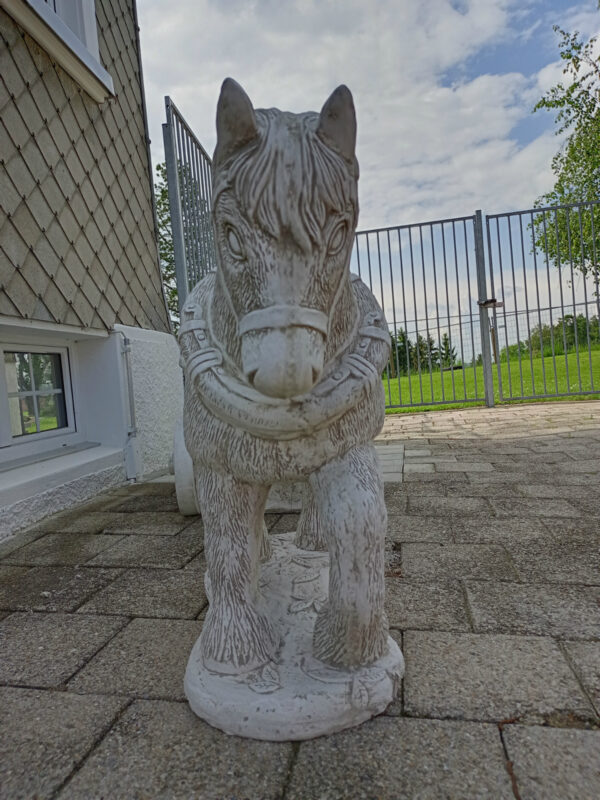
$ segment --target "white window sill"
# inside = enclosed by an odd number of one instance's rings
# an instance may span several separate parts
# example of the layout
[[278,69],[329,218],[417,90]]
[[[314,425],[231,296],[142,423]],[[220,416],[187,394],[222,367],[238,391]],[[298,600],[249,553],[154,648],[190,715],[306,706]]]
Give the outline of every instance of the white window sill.
[[90,443],[89,447],[35,463],[23,464],[0,474],[0,508],[21,501],[69,482],[112,466],[123,465],[123,449],[95,445]]
[[0,5],[16,20],[18,24],[42,46],[53,60],[63,68],[86,92],[93,100],[100,103],[115,94],[111,76],[94,57],[77,36],[43,0],[0,0]]

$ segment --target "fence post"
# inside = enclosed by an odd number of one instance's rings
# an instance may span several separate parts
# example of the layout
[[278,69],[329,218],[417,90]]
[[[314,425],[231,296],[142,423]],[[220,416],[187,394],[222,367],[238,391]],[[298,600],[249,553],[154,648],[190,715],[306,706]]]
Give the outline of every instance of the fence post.
[[173,134],[173,119],[169,96],[165,98],[167,122],[162,125],[166,167],[169,204],[172,232],[172,236],[179,310],[180,315],[189,291],[188,286],[187,270],[184,235],[182,221],[181,200],[179,186],[178,163]]
[[476,210],[474,218],[474,237],[478,295],[478,301],[480,324],[485,403],[487,407],[494,407],[494,391],[491,350],[490,343],[490,331],[488,309],[484,304],[487,299],[487,285],[484,244],[482,214],[481,210]]

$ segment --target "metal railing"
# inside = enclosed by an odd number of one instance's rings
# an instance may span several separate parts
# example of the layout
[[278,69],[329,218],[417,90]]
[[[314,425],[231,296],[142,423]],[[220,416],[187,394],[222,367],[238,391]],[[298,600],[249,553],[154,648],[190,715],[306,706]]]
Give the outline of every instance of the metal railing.
[[503,301],[502,308],[493,308],[492,339],[495,354],[497,394],[500,400],[508,400],[593,394],[600,392],[600,263],[600,201],[577,204],[536,208],[488,216],[486,222],[491,294],[498,293]]
[[162,125],[166,166],[179,306],[180,311],[190,289],[206,274],[216,268],[216,262],[211,215],[212,180],[212,161],[171,99],[165,96],[166,122]]
[[[483,216],[480,210],[473,215],[357,232],[350,265],[369,286],[385,312],[392,338],[391,357],[383,376],[387,408],[416,407],[518,400],[600,393],[600,201],[573,205],[531,209]],[[189,290],[216,265],[211,212],[212,161],[169,97],[165,101],[167,117],[163,129],[179,303],[180,310]]]

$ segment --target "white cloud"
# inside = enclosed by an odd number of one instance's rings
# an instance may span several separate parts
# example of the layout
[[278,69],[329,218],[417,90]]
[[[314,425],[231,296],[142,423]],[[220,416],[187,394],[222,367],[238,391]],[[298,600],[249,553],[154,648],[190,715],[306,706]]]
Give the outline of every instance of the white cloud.
[[[344,0],[173,0],[168,5],[158,0],[139,0],[143,60],[154,160],[163,160],[160,124],[164,118],[163,95],[170,94],[210,153],[215,145],[214,115],[220,84],[228,74],[242,83],[257,107],[274,106],[295,111],[318,109],[337,84],[346,83],[354,94],[359,124],[358,155],[361,166],[361,228],[471,213],[479,207],[492,211],[528,206],[552,184],[549,164],[559,142],[548,132],[521,148],[511,134],[515,125],[529,114],[534,101],[557,79],[557,64],[550,64],[533,77],[513,72],[472,77],[450,87],[442,85],[445,70],[462,67],[470,56],[513,37],[532,37],[531,19],[518,28],[531,4],[512,0],[421,0],[416,2]],[[589,5],[571,7],[570,16],[590,26]]]

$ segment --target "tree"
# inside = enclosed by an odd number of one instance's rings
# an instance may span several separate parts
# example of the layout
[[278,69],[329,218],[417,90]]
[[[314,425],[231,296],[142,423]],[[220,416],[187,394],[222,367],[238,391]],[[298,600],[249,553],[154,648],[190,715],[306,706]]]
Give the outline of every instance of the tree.
[[440,363],[443,368],[453,367],[456,363],[456,352],[455,347],[451,345],[450,339],[448,333],[444,332],[441,342],[440,351]]
[[175,270],[175,265],[171,221],[165,163],[160,163],[155,166],[156,178],[154,186],[155,190],[158,231],[158,243],[160,264],[163,283],[169,311],[174,328],[178,328],[179,318],[178,297]]
[[[210,211],[207,201],[203,196],[202,188],[187,165],[181,164],[179,168],[179,183],[181,195],[181,215],[188,269],[198,280],[208,272],[216,268],[215,246]],[[175,331],[179,323],[179,314],[174,251],[166,169],[165,163],[159,163],[155,169],[156,173],[155,190],[158,230],[158,244],[162,278],[172,323]],[[194,282],[188,288],[193,288]]]
[[[536,206],[561,206],[580,203],[592,203],[600,199],[600,56],[594,56],[596,36],[584,43],[578,32],[569,33],[554,25],[555,32],[562,36],[559,45],[560,56],[564,63],[563,73],[567,79],[553,87],[540,99],[534,108],[534,112],[543,109],[556,112],[557,135],[568,134],[562,147],[551,162],[556,181],[552,190],[538,198]],[[585,275],[591,275],[597,284],[600,274],[600,205],[572,209],[562,208],[536,215],[533,220],[535,245],[546,253],[556,267],[571,265]]]

